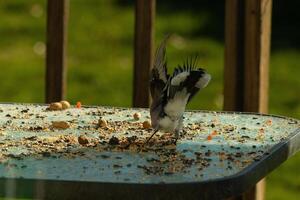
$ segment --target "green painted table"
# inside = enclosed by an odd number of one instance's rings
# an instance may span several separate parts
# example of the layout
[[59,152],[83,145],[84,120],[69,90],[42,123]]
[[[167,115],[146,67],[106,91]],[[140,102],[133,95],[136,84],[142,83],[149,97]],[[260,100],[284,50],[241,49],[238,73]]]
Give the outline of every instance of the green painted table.
[[[220,199],[243,193],[287,159],[298,151],[300,147],[300,122],[294,119],[277,116],[248,113],[193,111],[185,113],[184,130],[176,146],[171,143],[172,134],[164,133],[158,133],[149,144],[143,145],[146,138],[151,135],[152,130],[143,125],[143,121],[149,121],[149,111],[144,109],[111,108],[105,107],[91,107],[73,108],[57,111],[49,111],[46,105],[14,104],[0,104],[0,197],[13,197],[59,199],[107,198],[114,199]],[[107,121],[107,126],[100,126],[98,122],[100,118]],[[134,119],[133,113],[141,113],[139,119]]]

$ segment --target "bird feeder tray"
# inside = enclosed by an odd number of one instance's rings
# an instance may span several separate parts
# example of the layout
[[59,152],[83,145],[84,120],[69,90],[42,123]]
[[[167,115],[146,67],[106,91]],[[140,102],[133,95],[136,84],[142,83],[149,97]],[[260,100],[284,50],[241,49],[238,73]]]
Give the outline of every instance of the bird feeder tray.
[[144,109],[115,108],[107,107],[73,107],[64,110],[50,111],[47,105],[15,104],[0,104],[0,197],[51,198],[63,199],[94,198],[121,198],[126,199],[153,198],[162,199],[166,198],[177,199],[218,199],[242,193],[254,185],[288,158],[300,149],[300,120],[278,116],[250,113],[198,111],[189,111],[184,113],[184,126],[179,140],[174,144],[174,134],[158,132],[148,144],[144,144],[145,140],[154,132],[149,126],[150,119],[148,110]]

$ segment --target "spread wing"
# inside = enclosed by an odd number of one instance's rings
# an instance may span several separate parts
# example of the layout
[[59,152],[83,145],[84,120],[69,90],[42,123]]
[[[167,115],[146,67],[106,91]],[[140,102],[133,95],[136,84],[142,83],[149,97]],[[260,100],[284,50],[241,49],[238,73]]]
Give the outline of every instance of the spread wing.
[[182,66],[178,66],[174,71],[173,75],[169,76],[167,73],[166,50],[166,44],[168,37],[166,37],[157,50],[156,54],[153,68],[151,72],[150,90],[152,99],[152,102],[150,112],[151,116],[153,116],[161,111],[164,111],[164,113],[174,119],[178,119],[181,118],[187,104],[196,93],[207,85],[211,78],[211,76],[205,72],[205,70],[201,68],[196,68],[197,61],[197,57],[191,58],[186,61]]
[[184,92],[187,97],[187,102],[189,102],[194,95],[201,89],[205,87],[208,83],[210,81],[211,77],[204,69],[200,68],[196,68],[197,61],[197,57],[195,57],[187,60],[183,65],[184,66],[179,66],[175,69],[173,74],[171,78],[170,79],[168,89],[168,99],[173,99],[176,94],[180,92]]
[[173,118],[181,118],[185,109],[187,104],[198,91],[206,86],[210,80],[211,76],[205,72],[203,68],[196,68],[197,57],[195,57],[193,61],[193,57],[182,66],[178,66],[174,71],[173,75],[169,79],[167,83],[166,87],[164,91],[164,96],[162,101],[165,105],[164,106],[164,112],[169,116]]
[[167,74],[167,70],[166,51],[166,44],[169,37],[168,35],[162,42],[158,48],[156,52],[154,63],[154,65],[151,71],[150,90],[152,101],[156,101],[160,98],[168,80],[169,75]]

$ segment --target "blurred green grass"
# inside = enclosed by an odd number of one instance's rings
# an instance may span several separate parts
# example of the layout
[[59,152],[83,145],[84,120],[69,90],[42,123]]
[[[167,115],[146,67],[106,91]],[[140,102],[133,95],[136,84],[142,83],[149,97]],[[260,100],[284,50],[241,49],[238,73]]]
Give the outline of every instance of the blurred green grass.
[[[70,17],[68,33],[68,80],[67,99],[73,102],[80,101],[84,104],[119,106],[131,106],[133,58],[134,11],[132,6],[124,6],[115,1],[106,0],[86,2],[82,0],[72,0],[70,7]],[[46,18],[45,1],[35,0],[4,0],[0,5],[0,70],[0,102],[44,102],[45,48],[45,26]],[[196,16],[188,10],[164,13],[158,9],[155,26],[156,45],[168,33],[174,33],[169,44],[167,55],[169,66],[173,67],[182,62],[187,56],[197,52],[200,56],[199,65],[204,67],[211,73],[213,78],[209,86],[204,90],[191,102],[190,109],[221,110],[223,105],[223,85],[224,43],[208,34],[194,34],[200,30],[203,30],[210,21],[210,16],[208,12],[201,12]],[[300,118],[300,81],[299,77],[300,71],[299,63],[300,51],[295,48],[278,49],[272,50],[270,66],[270,113]],[[297,167],[300,163],[299,153],[277,169],[268,176],[267,189],[267,199],[298,199],[300,186],[300,174],[297,174]]]

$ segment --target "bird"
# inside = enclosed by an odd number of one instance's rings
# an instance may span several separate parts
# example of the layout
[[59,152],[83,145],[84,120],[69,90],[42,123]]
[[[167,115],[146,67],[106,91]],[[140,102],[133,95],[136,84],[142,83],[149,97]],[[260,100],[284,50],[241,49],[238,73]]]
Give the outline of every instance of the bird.
[[202,68],[197,67],[198,56],[188,57],[182,65],[178,65],[174,70],[173,74],[168,74],[166,54],[166,44],[171,35],[168,35],[160,44],[156,51],[153,67],[150,74],[150,93],[152,101],[151,102],[150,109],[151,125],[154,131],[152,135],[146,140],[145,144],[147,144],[154,135],[159,131],[169,132],[175,135],[174,143],[176,144],[183,127],[183,122],[184,118],[183,115],[187,105],[196,94],[200,90],[206,87],[211,79],[211,75],[209,74]]

